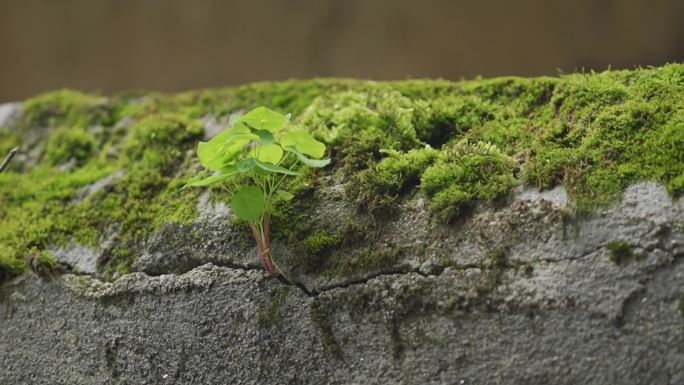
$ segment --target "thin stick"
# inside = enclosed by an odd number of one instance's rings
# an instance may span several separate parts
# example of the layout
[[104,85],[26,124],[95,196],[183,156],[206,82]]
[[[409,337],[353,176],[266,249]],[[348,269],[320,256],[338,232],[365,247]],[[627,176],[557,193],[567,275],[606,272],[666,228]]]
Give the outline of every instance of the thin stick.
[[0,173],[2,173],[9,165],[12,160],[16,154],[18,150],[18,148],[13,148],[15,149],[12,149],[3,162],[0,166]]

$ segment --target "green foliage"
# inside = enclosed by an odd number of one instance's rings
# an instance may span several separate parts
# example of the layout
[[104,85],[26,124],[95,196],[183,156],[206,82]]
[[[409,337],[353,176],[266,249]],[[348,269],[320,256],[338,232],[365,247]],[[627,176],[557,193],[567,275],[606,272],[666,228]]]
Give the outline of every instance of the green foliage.
[[187,182],[186,187],[207,186],[217,184],[226,189],[230,195],[230,207],[237,217],[249,223],[258,246],[264,268],[272,274],[276,273],[270,255],[270,214],[276,199],[290,200],[294,195],[280,189],[285,178],[302,174],[297,168],[303,166],[319,168],[329,165],[330,159],[321,160],[325,151],[325,145],[312,137],[307,131],[287,129],[288,117],[264,107],[259,107],[238,118],[231,127],[216,136],[208,142],[199,142],[197,153],[200,161],[205,168],[212,172],[209,176],[205,170]]

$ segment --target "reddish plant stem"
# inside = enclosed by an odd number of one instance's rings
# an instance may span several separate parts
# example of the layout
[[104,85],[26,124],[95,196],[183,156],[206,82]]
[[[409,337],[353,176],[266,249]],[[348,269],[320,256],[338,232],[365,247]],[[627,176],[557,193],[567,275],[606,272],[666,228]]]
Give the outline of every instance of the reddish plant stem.
[[254,224],[250,224],[250,228],[252,232],[253,237],[257,243],[259,260],[262,266],[266,270],[268,270],[266,265],[264,261],[263,250],[264,250],[261,238],[257,229],[255,225]]
[[252,234],[257,243],[259,258],[261,264],[264,269],[273,277],[277,275],[274,267],[271,260],[270,243],[270,234],[268,233],[267,226],[264,227],[264,238],[266,241],[265,245],[256,227],[257,226],[253,224],[249,224],[252,231]]
[[266,213],[265,213],[263,221],[264,237],[265,241],[264,250],[264,261],[268,267],[267,269],[271,274],[274,278],[277,274],[275,268],[272,261],[271,247],[270,230],[270,216]]

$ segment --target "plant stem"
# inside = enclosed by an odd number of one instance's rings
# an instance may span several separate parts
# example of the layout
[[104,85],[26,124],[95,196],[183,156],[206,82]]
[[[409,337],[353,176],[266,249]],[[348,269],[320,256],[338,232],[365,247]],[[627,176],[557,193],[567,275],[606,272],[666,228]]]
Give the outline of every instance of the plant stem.
[[[270,235],[265,236],[264,231],[263,222],[259,227],[254,223],[250,223],[250,227],[252,231],[252,234],[255,239],[257,243],[259,258],[261,264],[264,269],[274,278],[277,274],[271,258],[270,244]],[[266,239],[269,239],[267,243]]]

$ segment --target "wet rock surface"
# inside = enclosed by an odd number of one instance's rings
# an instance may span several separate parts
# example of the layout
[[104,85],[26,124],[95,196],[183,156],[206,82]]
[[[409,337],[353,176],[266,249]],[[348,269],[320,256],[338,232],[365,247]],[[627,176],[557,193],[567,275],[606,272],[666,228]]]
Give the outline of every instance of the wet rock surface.
[[[393,265],[342,276],[313,275],[288,262],[296,260],[289,249],[277,249],[293,283],[270,279],[259,269],[250,239],[229,223],[230,210],[201,199],[203,213],[195,224],[162,226],[146,243],[136,271],[107,284],[90,275],[68,274],[47,280],[28,273],[3,284],[0,290],[0,384],[122,384],[126,383],[345,384],[515,384],[552,383],[681,384],[684,380],[684,200],[672,200],[661,185],[643,182],[626,189],[621,205],[581,217],[570,215],[554,197],[520,196],[505,207],[482,209],[454,226],[435,225],[418,203],[407,202],[400,213],[382,225],[377,242],[401,246],[401,251]],[[322,204],[332,207],[337,199],[331,194]],[[345,217],[348,213],[342,206],[335,215]]]

